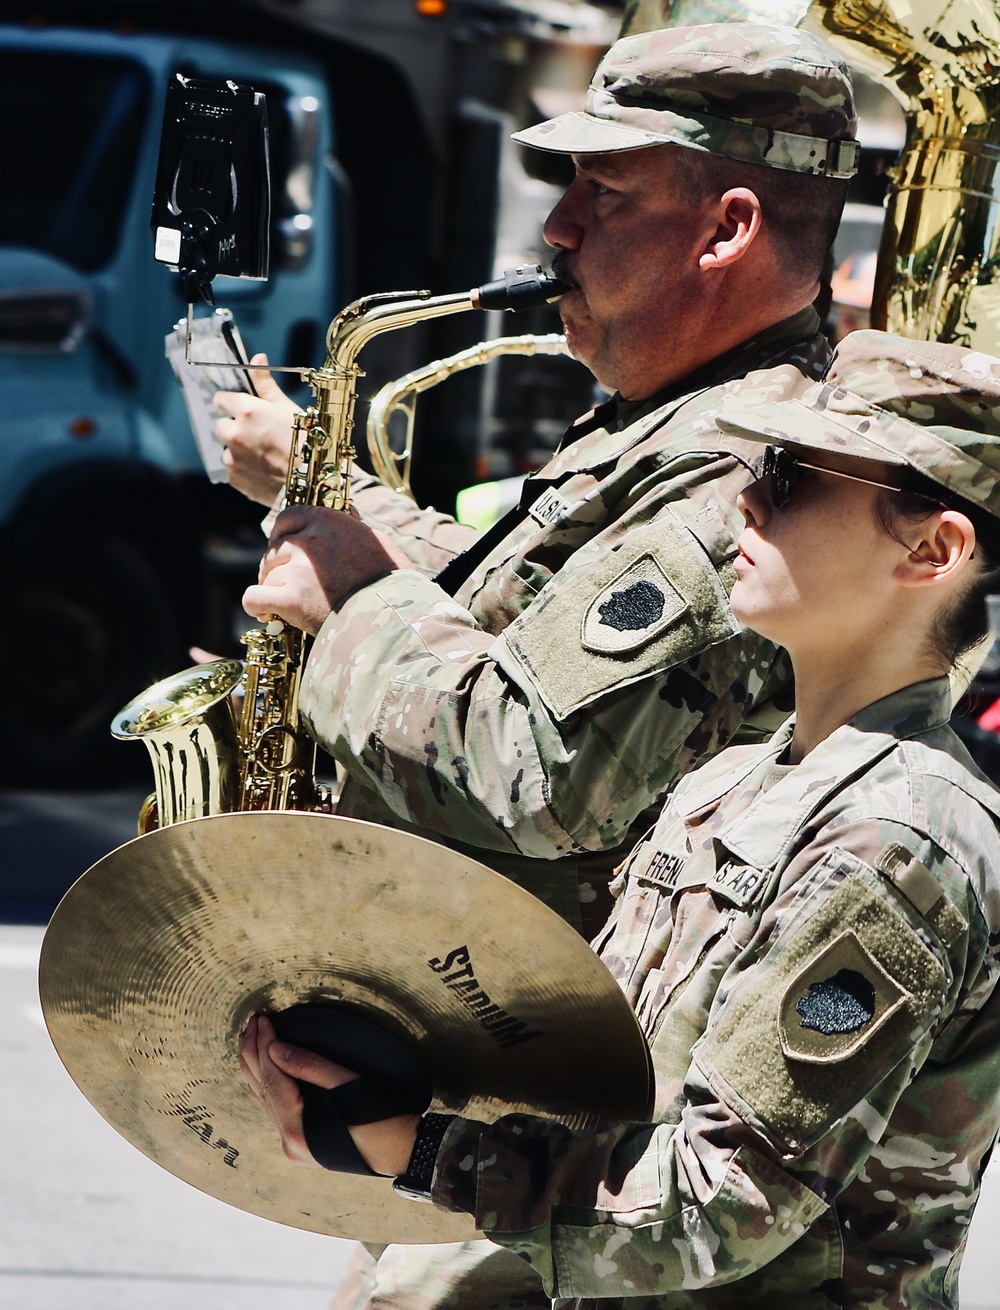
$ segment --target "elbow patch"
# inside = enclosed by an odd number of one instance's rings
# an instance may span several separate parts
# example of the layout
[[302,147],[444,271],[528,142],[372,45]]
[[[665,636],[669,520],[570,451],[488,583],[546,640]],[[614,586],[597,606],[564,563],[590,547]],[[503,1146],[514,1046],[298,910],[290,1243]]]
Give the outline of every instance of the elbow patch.
[[939,1014],[951,978],[947,965],[920,934],[896,893],[876,871],[850,853],[834,849],[817,867],[815,888],[796,917],[775,939],[767,956],[737,981],[694,1057],[717,1091],[785,1153],[798,1154],[809,1148],[907,1058]]
[[[670,513],[653,522],[630,531],[614,548],[603,550],[571,572],[565,569],[541,593],[528,612],[507,627],[504,637],[517,663],[524,668],[546,704],[560,720],[613,689],[666,670],[739,632],[719,569],[698,539]],[[586,549],[577,554],[586,561]]]

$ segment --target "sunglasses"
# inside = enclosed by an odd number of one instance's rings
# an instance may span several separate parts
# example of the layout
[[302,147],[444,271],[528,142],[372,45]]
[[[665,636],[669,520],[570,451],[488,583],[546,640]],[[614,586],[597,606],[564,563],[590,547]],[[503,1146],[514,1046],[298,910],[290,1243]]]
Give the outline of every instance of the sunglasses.
[[787,449],[768,446],[753,470],[758,479],[771,478],[770,498],[774,508],[781,509],[789,505],[802,468],[874,486],[894,492],[906,491],[936,505],[945,505],[946,501],[918,492],[910,492],[908,488],[809,463],[790,453]]

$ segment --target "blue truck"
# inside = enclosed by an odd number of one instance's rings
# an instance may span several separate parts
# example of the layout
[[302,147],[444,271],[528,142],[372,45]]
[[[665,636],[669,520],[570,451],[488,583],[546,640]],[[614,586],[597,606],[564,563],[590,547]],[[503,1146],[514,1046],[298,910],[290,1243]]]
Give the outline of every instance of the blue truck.
[[[149,219],[165,90],[172,74],[250,84],[267,95],[272,179],[271,268],[267,282],[216,279],[215,300],[231,309],[247,346],[276,362],[311,366],[321,361],[326,324],[356,294],[424,286],[443,292],[487,281],[502,265],[541,257],[540,219],[558,193],[559,178],[530,177],[508,141],[508,131],[550,110],[531,95],[576,96],[616,25],[606,12],[567,0],[379,0],[303,0],[295,6],[252,0],[217,5],[153,0],[53,0],[21,5],[11,0],[0,28],[0,115],[6,147],[0,202],[0,538],[4,559],[0,714],[7,730],[0,777],[3,785],[74,784],[143,772],[144,762],[109,739],[108,724],[117,709],[151,681],[189,663],[189,645],[238,655],[239,598],[261,555],[260,509],[205,479],[178,388],[164,358],[164,336],[185,311],[178,278],[153,259]],[[507,428],[543,448],[588,396],[565,396],[545,361],[535,361],[515,385],[459,379],[446,402],[425,403],[436,441],[415,472],[421,498],[450,509],[458,490],[484,472],[484,446],[508,466],[521,457],[504,443]],[[467,322],[397,337],[371,356],[369,394],[386,379],[490,334],[490,324]],[[551,317],[527,328],[550,332],[558,323]]]
[[0,386],[2,390],[0,512],[5,555],[4,668],[0,700],[7,725],[6,782],[67,778],[67,771],[114,769],[119,753],[104,740],[114,708],[149,679],[189,662],[185,648],[192,639],[212,640],[212,592],[253,524],[228,488],[216,495],[205,480],[179,391],[163,358],[165,333],[184,311],[177,278],[152,260],[149,215],[165,86],[174,71],[249,83],[267,92],[273,169],[272,275],[266,283],[219,279],[219,301],[232,307],[249,341],[275,358],[314,359],[340,295],[338,178],[323,162],[333,155],[332,122],[323,70],[308,58],[283,50],[277,57],[247,45],[188,36],[28,27],[0,27],[0,97],[8,147],[0,212]]

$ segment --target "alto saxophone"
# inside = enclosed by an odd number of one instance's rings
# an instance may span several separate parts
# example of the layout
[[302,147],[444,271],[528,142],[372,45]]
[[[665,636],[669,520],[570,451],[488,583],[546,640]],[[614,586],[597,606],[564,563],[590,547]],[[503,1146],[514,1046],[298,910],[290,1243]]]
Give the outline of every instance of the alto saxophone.
[[[307,647],[306,634],[275,619],[243,635],[246,661],[222,660],[185,670],[153,685],[123,708],[112,723],[112,734],[123,740],[142,739],[151,753],[156,788],[139,812],[139,834],[187,819],[241,810],[330,810],[331,796],[315,779],[316,746],[302,727],[298,707],[300,683]],[[433,297],[427,292],[387,293],[366,297],[347,306],[329,325],[324,366],[300,372],[314,393],[314,405],[296,415],[285,490],[286,505],[314,505],[345,510],[350,508],[357,378],[364,375],[356,360],[362,347],[377,335],[431,319],[475,309],[527,309],[557,298],[567,287],[530,264],[469,292]],[[242,680],[245,694],[238,722],[231,697]]]

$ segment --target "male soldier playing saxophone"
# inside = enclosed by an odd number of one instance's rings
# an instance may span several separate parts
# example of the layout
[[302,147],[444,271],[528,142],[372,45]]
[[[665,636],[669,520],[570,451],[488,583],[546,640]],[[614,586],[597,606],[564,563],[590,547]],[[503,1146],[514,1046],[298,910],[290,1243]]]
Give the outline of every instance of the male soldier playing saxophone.
[[[846,67],[822,42],[794,29],[729,23],[655,32],[617,41],[597,70],[584,110],[517,134],[525,144],[573,155],[577,175],[544,226],[556,273],[572,286],[559,305],[571,350],[615,396],[572,425],[554,459],[526,485],[517,519],[448,567],[454,598],[432,577],[477,535],[358,476],[355,503],[362,517],[298,507],[282,513],[245,608],[257,617],[273,613],[317,636],[304,676],[300,706],[313,732],[350,774],[340,813],[406,822],[473,851],[578,922],[580,897],[591,932],[606,918],[607,902],[593,862],[608,870],[639,817],[696,761],[726,745],[749,719],[760,721],[791,679],[785,657],[772,643],[739,628],[726,601],[741,520],[735,504],[757,450],[719,435],[712,418],[724,395],[770,402],[797,394],[822,372],[830,354],[812,307],[856,155],[851,87]],[[461,1248],[387,1248],[373,1286],[372,1305],[475,1307],[549,1304],[532,1272],[513,1257],[482,1242]],[[269,404],[224,397],[232,418],[220,421],[235,486],[270,504],[287,451],[290,407],[275,386]]]

